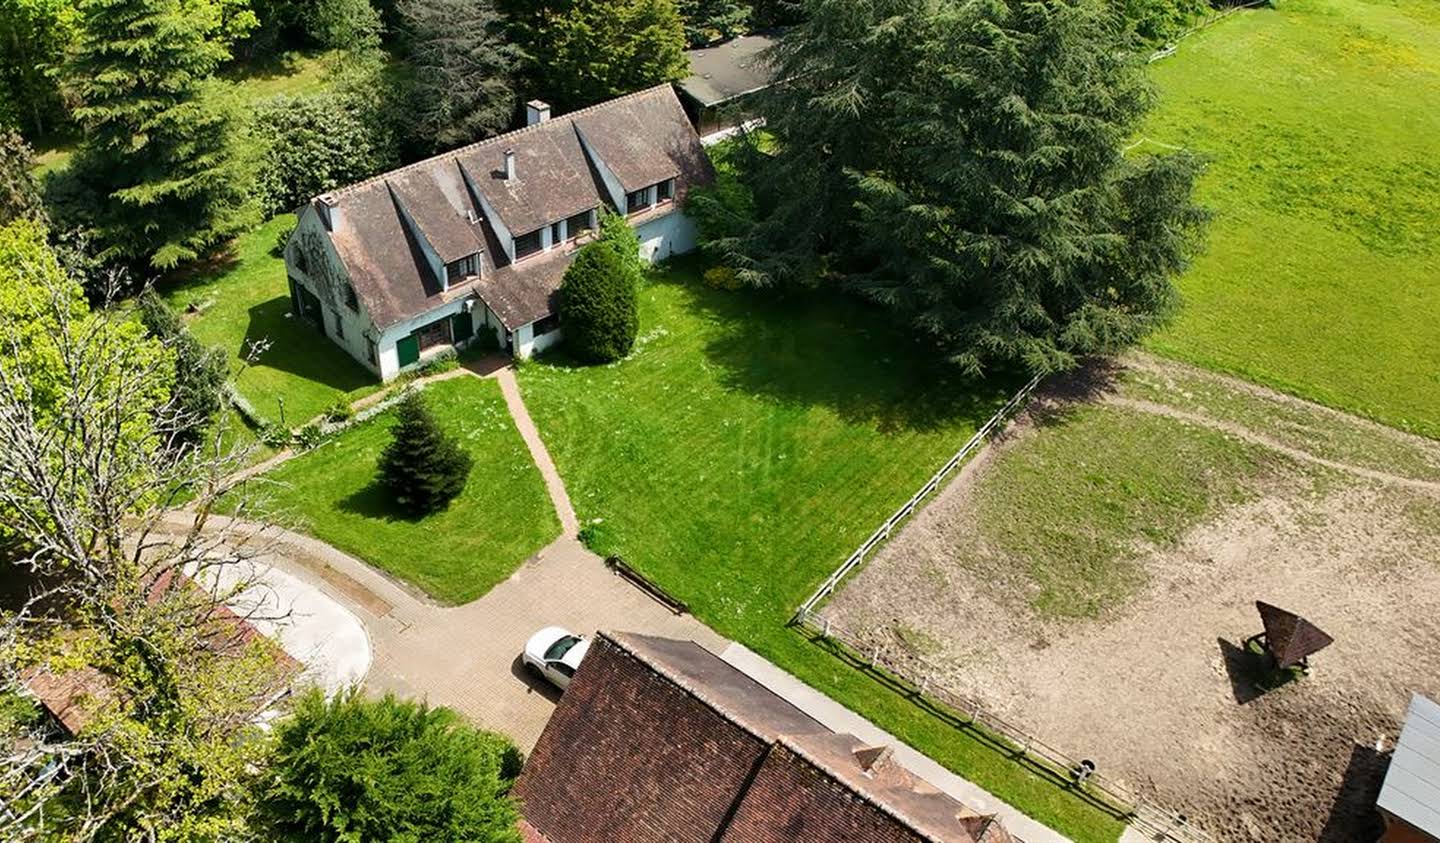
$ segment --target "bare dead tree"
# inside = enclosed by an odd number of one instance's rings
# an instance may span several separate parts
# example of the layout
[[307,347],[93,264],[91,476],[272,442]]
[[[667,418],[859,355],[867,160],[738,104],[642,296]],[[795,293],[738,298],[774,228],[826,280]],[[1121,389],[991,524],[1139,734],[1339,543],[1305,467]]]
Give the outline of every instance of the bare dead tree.
[[273,645],[243,633],[245,621],[278,621],[272,602],[258,599],[274,537],[263,526],[239,525],[253,509],[236,472],[250,461],[250,448],[228,449],[223,419],[200,444],[182,445],[177,433],[189,421],[169,394],[174,358],[116,306],[91,310],[76,298],[78,287],[43,256],[0,269],[0,285],[13,283],[31,296],[25,318],[8,317],[0,308],[0,547],[32,582],[27,599],[0,612],[0,694],[21,694],[38,671],[84,670],[106,689],[84,727],[72,734],[42,721],[0,727],[0,839],[90,840],[119,824],[143,839],[167,839],[165,829],[210,822],[209,831],[227,837],[240,832],[229,816],[205,817],[191,806],[244,802],[255,718],[277,692]]

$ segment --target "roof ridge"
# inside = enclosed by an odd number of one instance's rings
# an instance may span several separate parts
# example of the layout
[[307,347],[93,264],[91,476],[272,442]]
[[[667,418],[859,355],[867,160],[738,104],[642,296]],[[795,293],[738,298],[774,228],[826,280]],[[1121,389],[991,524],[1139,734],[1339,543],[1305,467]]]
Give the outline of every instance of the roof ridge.
[[663,82],[656,85],[610,99],[542,121],[524,126],[450,150],[369,177],[353,183],[326,191],[311,198],[312,203],[318,196],[327,195],[341,196],[421,167],[450,159],[458,161],[460,155],[503,139],[526,133],[543,126],[560,121],[569,121],[572,125],[575,118],[590,112],[654,92],[658,89],[672,86],[670,82]]

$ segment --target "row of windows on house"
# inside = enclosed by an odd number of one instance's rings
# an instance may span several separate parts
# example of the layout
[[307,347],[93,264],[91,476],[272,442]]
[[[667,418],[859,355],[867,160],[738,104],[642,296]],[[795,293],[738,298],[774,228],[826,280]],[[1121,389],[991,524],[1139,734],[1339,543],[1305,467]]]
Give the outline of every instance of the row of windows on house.
[[[516,261],[574,240],[597,226],[596,209],[590,209],[514,238],[514,257]],[[626,201],[626,216],[640,213],[673,200],[675,183],[673,178],[627,194]],[[480,270],[478,251],[446,264],[444,284],[448,286],[478,275]],[[342,281],[347,306],[354,312],[358,312],[358,300],[354,289],[348,281]],[[294,250],[294,263],[301,272],[309,275],[308,262],[302,248]],[[548,227],[548,242],[545,236]]]

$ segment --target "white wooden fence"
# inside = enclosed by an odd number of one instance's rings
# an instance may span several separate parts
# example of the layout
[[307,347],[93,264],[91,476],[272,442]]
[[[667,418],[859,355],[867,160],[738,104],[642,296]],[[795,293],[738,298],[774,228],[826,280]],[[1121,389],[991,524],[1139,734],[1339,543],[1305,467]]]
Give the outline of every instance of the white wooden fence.
[[985,709],[978,702],[945,685],[941,668],[899,644],[894,635],[864,635],[841,627],[825,616],[820,606],[850,574],[956,470],[1024,406],[1042,379],[1037,376],[1015,393],[931,478],[864,541],[849,557],[822,582],[796,612],[791,623],[814,632],[847,649],[853,658],[910,686],[911,696],[948,712],[963,727],[975,728],[993,743],[1057,780],[1057,786],[1068,786],[1145,834],[1152,841],[1178,843],[1214,843],[1211,837],[1188,822],[1187,818],[1147,803],[1135,793],[1097,771],[1078,783],[1075,776],[1083,760],[1057,750],[1025,729]]
[[862,564],[871,551],[886,539],[897,526],[913,513],[921,502],[940,487],[946,477],[958,467],[982,444],[992,435],[1000,430],[1009,419],[1028,399],[1042,378],[1036,376],[1012,396],[915,494],[870,535],[868,539],[835,570],[826,579],[798,609],[793,617],[794,621],[801,621],[838,587],[845,577]]

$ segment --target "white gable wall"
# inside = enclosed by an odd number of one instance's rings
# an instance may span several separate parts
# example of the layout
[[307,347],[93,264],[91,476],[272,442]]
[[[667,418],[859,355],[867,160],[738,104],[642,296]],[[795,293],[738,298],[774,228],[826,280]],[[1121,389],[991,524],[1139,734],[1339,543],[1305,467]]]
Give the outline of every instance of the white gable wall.
[[[358,310],[351,310],[341,297],[338,305],[329,301],[319,281],[299,269],[294,262],[301,233],[319,234],[325,259],[332,274],[349,282],[349,276],[335,249],[318,211],[310,204],[300,211],[295,230],[287,244],[284,254],[287,274],[319,299],[324,316],[324,332],[327,337],[345,350],[367,369],[380,374],[381,368],[368,360],[367,339],[379,337],[363,302],[357,297]],[[336,335],[335,324],[337,315],[343,330],[343,338]],[[292,313],[290,318],[297,319],[305,318]]]

